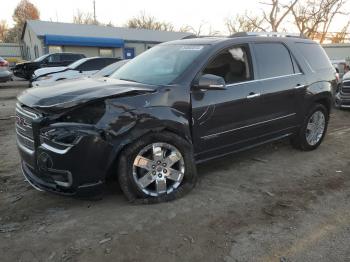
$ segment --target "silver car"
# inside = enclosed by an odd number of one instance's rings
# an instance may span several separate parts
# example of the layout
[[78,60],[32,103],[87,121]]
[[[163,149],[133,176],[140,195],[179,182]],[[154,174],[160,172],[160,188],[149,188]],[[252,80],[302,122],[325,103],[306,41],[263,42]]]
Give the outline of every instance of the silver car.
[[12,80],[13,73],[11,72],[9,68],[9,64],[6,60],[1,57],[0,58],[0,82],[6,82]]

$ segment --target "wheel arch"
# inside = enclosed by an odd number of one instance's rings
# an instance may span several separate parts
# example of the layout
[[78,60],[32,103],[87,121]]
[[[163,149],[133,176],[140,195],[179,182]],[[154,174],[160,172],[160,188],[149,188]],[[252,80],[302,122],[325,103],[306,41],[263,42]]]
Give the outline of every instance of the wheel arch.
[[[170,132],[177,135],[181,137],[191,144],[193,144],[188,120],[186,116],[182,113],[172,108],[166,107],[151,107],[144,110],[141,118],[139,119],[142,121],[136,121],[135,125],[131,128],[123,133],[115,137],[112,142],[113,148],[111,155],[107,162],[107,170],[106,177],[110,177],[115,175],[113,170],[117,170],[118,166],[118,161],[123,151],[130,145],[134,142],[142,137],[147,135],[153,132]],[[145,115],[146,111],[149,113]],[[153,117],[148,117],[151,115]]]

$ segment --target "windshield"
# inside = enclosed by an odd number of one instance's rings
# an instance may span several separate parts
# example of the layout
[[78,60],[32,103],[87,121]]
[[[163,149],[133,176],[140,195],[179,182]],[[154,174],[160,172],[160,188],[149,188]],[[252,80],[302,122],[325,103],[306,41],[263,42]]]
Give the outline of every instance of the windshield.
[[43,60],[51,54],[47,54],[42,56],[41,56],[35,59],[34,62],[39,62]]
[[201,53],[202,53],[205,46],[201,45],[159,45],[148,50],[135,58],[111,75],[112,78],[155,85],[166,85],[171,83],[184,72]]
[[89,59],[87,58],[83,58],[81,59],[76,61],[68,65],[69,70],[70,69],[74,69],[76,68],[87,60]]
[[109,76],[116,71],[130,60],[121,60],[123,61],[119,61],[105,67],[96,73],[95,72],[94,77],[105,77]]

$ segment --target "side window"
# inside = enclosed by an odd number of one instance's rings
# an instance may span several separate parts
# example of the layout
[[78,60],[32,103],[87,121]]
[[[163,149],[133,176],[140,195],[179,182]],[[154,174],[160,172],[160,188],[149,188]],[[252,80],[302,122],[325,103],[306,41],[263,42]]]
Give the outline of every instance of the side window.
[[285,75],[294,74],[294,70],[293,65],[290,54],[287,48],[283,44],[277,43],[258,43],[254,45],[254,50],[257,66],[258,72],[260,79],[281,76]]
[[297,46],[306,60],[310,67],[314,70],[318,70],[328,68],[332,68],[332,66],[326,53],[322,47],[318,44],[314,43],[303,43],[299,42],[301,43],[296,43]]
[[60,55],[58,54],[53,54],[48,57],[48,62],[51,63],[60,62]]
[[85,62],[78,67],[77,70],[86,71],[100,70],[101,69],[104,67],[105,63],[103,60],[104,59],[93,59]]
[[248,51],[248,47],[244,46],[234,46],[219,53],[205,68],[202,72],[202,74],[211,74],[223,77],[227,85],[239,82],[246,81],[251,79],[250,60]]

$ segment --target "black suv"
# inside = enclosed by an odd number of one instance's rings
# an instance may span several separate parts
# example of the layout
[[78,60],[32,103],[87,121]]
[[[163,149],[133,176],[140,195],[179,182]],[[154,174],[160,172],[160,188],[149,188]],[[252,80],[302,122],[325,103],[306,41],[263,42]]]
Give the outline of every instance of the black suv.
[[38,58],[31,62],[26,62],[17,64],[13,69],[14,75],[25,79],[30,80],[34,71],[42,67],[49,67],[66,66],[82,58],[85,58],[85,55],[81,54],[71,53],[66,53],[68,52],[64,53],[53,53],[44,55]]
[[293,145],[302,150],[312,150],[317,148],[325,137],[332,100],[332,89],[336,84],[335,71],[321,46],[310,40],[296,37],[254,36],[241,34],[228,38],[198,38],[181,40],[160,44],[133,59],[108,78],[94,79],[93,78],[59,84],[49,89],[41,88],[27,90],[18,97],[16,131],[23,173],[30,184],[39,189],[65,194],[86,194],[91,190],[101,188],[107,177],[115,175],[128,200],[146,203],[171,200],[184,194],[194,187],[197,179],[195,164],[290,136]]

